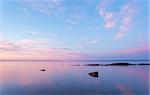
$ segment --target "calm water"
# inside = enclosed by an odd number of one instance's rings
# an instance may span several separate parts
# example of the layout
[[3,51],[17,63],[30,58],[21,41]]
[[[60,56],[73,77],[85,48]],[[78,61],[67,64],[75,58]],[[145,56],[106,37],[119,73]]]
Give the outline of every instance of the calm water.
[[[82,62],[84,63],[76,62],[0,62],[0,95],[110,95],[114,94],[129,95],[148,95],[149,93],[149,67],[147,66],[71,66],[69,65],[78,64],[91,64],[91,62]],[[90,72],[94,72],[97,71],[99,75],[98,77],[93,77],[89,75]],[[44,72],[39,70],[44,69],[47,70]],[[109,62],[105,62],[103,63],[107,63]]]

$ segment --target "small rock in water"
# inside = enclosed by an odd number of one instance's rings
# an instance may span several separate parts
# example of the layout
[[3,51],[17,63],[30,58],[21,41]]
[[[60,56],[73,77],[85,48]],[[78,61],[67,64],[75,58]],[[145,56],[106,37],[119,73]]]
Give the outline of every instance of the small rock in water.
[[93,77],[98,77],[98,72],[90,72],[89,75]]
[[45,69],[41,69],[40,71],[47,71]]

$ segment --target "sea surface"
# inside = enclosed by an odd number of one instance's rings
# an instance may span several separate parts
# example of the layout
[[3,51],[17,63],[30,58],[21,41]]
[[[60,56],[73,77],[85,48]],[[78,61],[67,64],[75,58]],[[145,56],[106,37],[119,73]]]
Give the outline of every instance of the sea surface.
[[[98,61],[94,62],[90,61],[82,62],[47,62],[49,61],[44,62],[40,61],[41,62],[11,61],[1,61],[0,64],[0,95],[149,95],[150,86],[149,79],[149,73],[150,73],[149,69],[150,65],[136,66],[82,66],[85,64],[110,64],[115,62],[113,61]],[[146,61],[126,61],[124,62],[133,63],[149,63]],[[88,74],[92,72],[98,72],[98,76],[96,77],[90,75]],[[80,63],[80,66],[76,65]],[[46,71],[41,71],[44,70]]]

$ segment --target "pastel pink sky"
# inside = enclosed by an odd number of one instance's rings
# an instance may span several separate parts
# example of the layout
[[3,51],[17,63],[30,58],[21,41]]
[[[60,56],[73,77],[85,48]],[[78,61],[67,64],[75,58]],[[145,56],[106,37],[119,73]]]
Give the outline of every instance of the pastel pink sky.
[[1,11],[0,20],[3,23],[0,23],[0,60],[15,59],[35,59],[44,60],[42,59],[51,60],[55,59],[62,60],[68,60],[91,59],[144,59],[149,60],[150,43],[148,27],[149,16],[148,11],[148,0],[135,0],[131,1],[117,0],[66,0],[46,0],[42,1],[38,0],[7,0],[1,2],[2,7]]

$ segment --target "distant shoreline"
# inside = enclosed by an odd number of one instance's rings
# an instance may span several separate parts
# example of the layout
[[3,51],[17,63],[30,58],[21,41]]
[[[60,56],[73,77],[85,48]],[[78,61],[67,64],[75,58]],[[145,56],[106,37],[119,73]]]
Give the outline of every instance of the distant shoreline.
[[[0,60],[0,62],[103,62],[101,61],[105,62],[106,61],[111,62],[110,64],[94,64],[96,63],[90,64],[75,64],[70,66],[128,66],[143,65],[150,65],[149,61],[150,63],[150,60]],[[148,63],[145,62],[141,63],[140,62],[135,64],[126,62],[127,61],[148,61]],[[113,63],[111,61],[115,61],[117,62]]]
[[136,64],[126,63],[113,63],[109,64],[87,64],[83,66],[129,66],[142,65],[150,65],[150,63],[140,63]]

